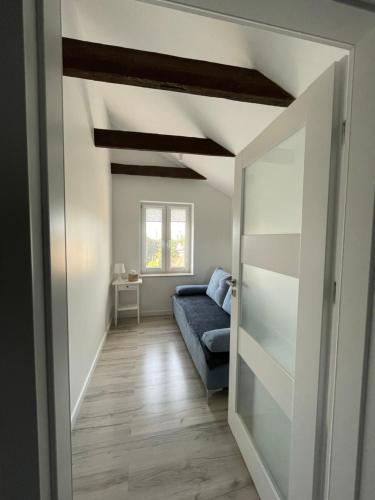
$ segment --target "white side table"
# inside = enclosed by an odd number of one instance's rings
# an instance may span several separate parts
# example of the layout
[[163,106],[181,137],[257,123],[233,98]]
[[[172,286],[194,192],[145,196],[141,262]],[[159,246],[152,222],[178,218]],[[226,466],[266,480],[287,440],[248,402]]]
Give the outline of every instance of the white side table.
[[[118,315],[118,311],[126,311],[137,310],[138,325],[140,322],[140,287],[142,284],[142,280],[141,278],[136,281],[132,282],[125,280],[117,279],[117,278],[113,280],[112,285],[114,286],[115,302],[115,324],[117,327]],[[136,291],[136,303],[128,305],[121,305],[119,302],[119,292],[133,292]]]

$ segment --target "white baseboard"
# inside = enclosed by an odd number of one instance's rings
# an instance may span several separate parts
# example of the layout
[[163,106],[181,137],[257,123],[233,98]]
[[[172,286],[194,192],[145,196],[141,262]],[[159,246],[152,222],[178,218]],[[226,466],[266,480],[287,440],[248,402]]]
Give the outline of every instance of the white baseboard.
[[[171,315],[172,313],[172,309],[167,309],[169,310],[142,310],[141,312],[141,319],[143,318],[142,317],[159,316]],[[123,311],[119,312],[119,317],[136,317],[137,315],[137,311]]]
[[142,311],[141,316],[147,317],[148,316],[160,316],[171,315],[172,313],[172,309],[167,309],[169,310],[148,310]]
[[112,321],[112,317],[107,326],[107,328],[100,342],[92,363],[76,403],[71,414],[71,427],[73,430],[83,401],[89,384],[94,370],[96,366],[98,360],[103,347],[104,343],[109,332]]

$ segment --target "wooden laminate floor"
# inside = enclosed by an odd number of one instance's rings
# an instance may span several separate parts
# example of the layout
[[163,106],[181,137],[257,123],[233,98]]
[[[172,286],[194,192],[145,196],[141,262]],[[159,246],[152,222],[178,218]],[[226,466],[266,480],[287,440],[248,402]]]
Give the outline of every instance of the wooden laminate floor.
[[95,370],[72,435],[73,453],[74,500],[205,500],[259,500],[258,496],[227,423],[227,393],[214,394],[209,407],[206,402],[203,386],[196,372],[175,322],[168,317],[156,318],[144,318],[139,327],[133,319],[122,320],[120,326],[110,332]]

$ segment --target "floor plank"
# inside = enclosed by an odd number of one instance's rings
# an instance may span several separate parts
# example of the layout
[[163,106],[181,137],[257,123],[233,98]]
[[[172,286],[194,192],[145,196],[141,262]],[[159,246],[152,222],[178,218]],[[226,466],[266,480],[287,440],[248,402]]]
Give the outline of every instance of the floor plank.
[[74,500],[199,500],[260,500],[227,424],[227,391],[214,394],[208,407],[205,397],[205,392],[175,322],[169,317],[156,318],[144,318],[140,326],[132,319],[123,320],[108,336],[91,381],[72,436],[73,456]]

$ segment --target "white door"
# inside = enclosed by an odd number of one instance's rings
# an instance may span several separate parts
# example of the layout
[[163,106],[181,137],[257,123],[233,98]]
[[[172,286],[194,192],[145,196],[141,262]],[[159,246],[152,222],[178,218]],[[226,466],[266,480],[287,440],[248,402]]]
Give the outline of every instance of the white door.
[[337,118],[338,114],[335,96],[335,66],[332,66],[236,158],[234,221],[233,275],[237,282],[233,289],[229,405],[229,422],[262,500],[314,500],[322,498],[315,488],[316,474],[322,460],[319,439],[323,431],[320,425],[322,389],[323,342],[328,334],[326,326],[333,285],[330,277],[329,252],[334,180],[335,146],[338,133]]

